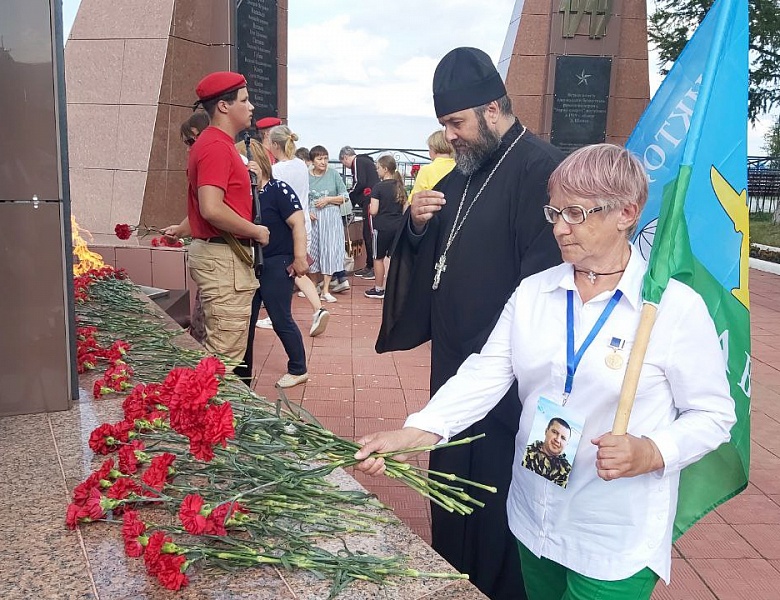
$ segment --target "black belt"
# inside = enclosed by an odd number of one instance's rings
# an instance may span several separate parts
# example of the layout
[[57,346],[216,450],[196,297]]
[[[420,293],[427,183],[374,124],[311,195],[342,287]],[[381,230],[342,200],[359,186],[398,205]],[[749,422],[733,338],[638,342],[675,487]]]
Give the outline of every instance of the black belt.
[[[203,241],[210,243],[228,244],[228,243],[221,235],[216,237],[206,238]],[[248,239],[238,239],[237,237],[237,241],[242,245],[247,247],[251,246],[252,241]]]

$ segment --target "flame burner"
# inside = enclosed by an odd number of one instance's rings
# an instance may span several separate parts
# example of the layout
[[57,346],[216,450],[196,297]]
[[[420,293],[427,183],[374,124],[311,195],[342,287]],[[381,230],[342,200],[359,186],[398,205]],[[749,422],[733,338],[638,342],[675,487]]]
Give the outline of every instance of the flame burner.
[[77,223],[75,217],[71,216],[73,251],[74,260],[73,269],[74,276],[79,276],[85,274],[91,269],[98,269],[105,266],[102,256],[88,248],[87,243],[81,236],[82,231],[92,240],[90,232],[85,229],[81,229]]

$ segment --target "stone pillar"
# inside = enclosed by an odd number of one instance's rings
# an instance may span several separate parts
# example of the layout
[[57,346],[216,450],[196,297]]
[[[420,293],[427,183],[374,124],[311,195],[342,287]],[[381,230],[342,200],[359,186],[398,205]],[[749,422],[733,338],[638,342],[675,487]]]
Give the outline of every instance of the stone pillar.
[[[515,113],[531,130],[556,143],[556,137],[563,150],[570,151],[576,146],[603,141],[620,144],[625,142],[649,101],[649,86],[646,1],[640,0],[517,0],[504,49],[499,63]],[[592,131],[573,132],[577,123],[592,125],[602,119],[605,127],[596,126]],[[599,83],[603,86],[604,96],[598,93]]]
[[[74,216],[102,242],[117,241],[112,232],[116,223],[163,226],[180,221],[186,215],[186,150],[179,137],[179,125],[191,114],[197,82],[210,71],[235,69],[235,20],[237,0],[125,0],[107,3],[103,0],[82,0],[65,52],[71,187]],[[287,0],[278,0],[279,59],[278,80],[280,114],[286,114],[286,54]]]

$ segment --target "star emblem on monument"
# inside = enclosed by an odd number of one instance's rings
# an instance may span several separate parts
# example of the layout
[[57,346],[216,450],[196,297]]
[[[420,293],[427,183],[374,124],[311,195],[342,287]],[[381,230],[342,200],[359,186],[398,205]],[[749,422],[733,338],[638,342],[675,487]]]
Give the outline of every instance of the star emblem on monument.
[[588,85],[588,78],[592,77],[592,74],[586,74],[584,68],[581,73],[581,74],[574,75],[577,77],[578,81],[577,85]]

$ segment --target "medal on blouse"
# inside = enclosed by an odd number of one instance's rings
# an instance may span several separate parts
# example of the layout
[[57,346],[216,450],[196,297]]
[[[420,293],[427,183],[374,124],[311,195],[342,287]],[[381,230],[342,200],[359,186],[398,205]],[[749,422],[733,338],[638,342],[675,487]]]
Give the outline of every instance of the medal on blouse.
[[621,368],[624,362],[623,355],[618,353],[622,351],[625,344],[625,340],[616,337],[612,337],[609,345],[610,351],[605,358],[605,365],[611,369],[616,370]]
[[[567,290],[567,371],[562,401],[563,407],[567,403],[572,390],[574,377],[579,364],[585,352],[603,327],[623,295],[622,290],[616,290],[587,336],[582,343],[579,349],[575,351],[574,318],[574,290]],[[622,365],[622,357],[618,357]]]

